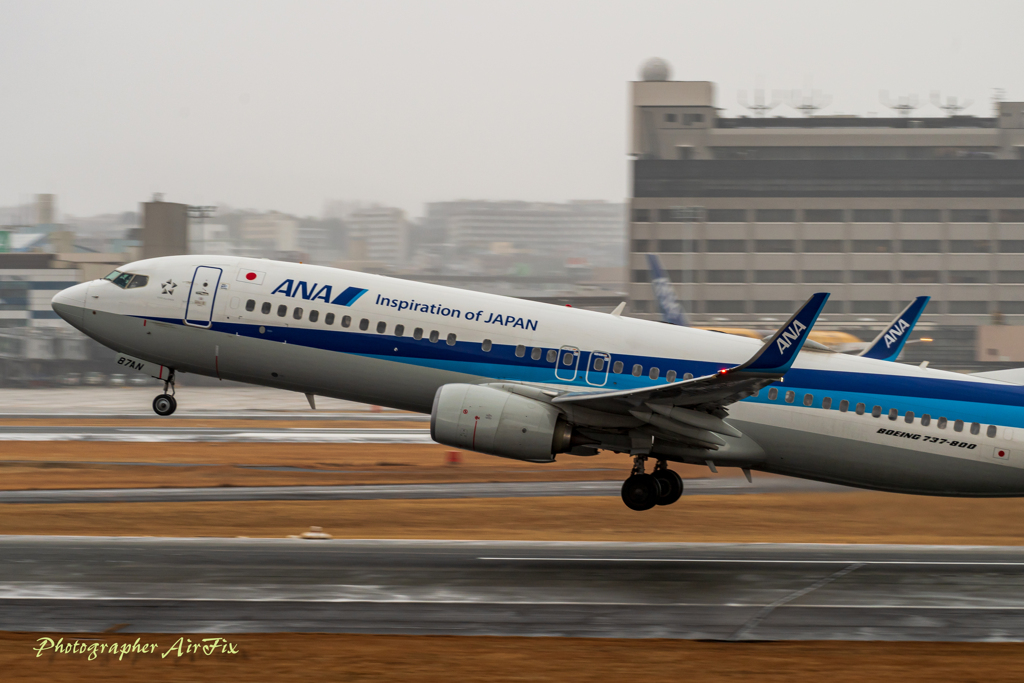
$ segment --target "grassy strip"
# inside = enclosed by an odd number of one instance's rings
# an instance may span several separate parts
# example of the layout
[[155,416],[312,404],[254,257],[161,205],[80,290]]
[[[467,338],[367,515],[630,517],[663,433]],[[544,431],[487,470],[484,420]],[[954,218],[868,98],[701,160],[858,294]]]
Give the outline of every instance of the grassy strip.
[[[643,681],[649,683],[689,680],[710,681],[758,681],[786,683],[827,680],[836,683],[868,681],[1017,681],[1024,677],[1024,645],[1003,643],[839,642],[712,643],[672,640],[654,640],[345,635],[321,634],[242,634],[225,636],[239,649],[239,654],[191,654],[160,657],[180,636],[164,634],[118,634],[97,636],[100,643],[158,643],[156,653],[123,657],[101,655],[89,662],[87,654],[46,654],[38,658],[33,651],[39,637],[60,638],[60,634],[0,633],[0,669],[15,680],[59,683],[83,680],[167,682],[171,681],[308,681],[312,680],[449,682],[454,681]],[[191,634],[184,636],[195,642],[214,634]]]

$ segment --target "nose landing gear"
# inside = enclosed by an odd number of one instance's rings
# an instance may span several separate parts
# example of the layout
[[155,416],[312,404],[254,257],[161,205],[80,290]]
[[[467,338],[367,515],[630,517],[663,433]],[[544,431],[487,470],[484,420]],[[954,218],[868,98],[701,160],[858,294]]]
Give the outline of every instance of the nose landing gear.
[[669,469],[665,460],[659,460],[653,472],[649,475],[644,472],[645,455],[636,455],[632,472],[622,486],[621,495],[626,506],[633,510],[640,511],[648,510],[657,505],[670,505],[679,499],[683,491],[683,480],[677,473]]
[[174,395],[174,375],[172,370],[171,376],[165,382],[164,393],[159,395],[154,399],[152,404],[154,412],[161,416],[169,416],[175,412],[177,405]]

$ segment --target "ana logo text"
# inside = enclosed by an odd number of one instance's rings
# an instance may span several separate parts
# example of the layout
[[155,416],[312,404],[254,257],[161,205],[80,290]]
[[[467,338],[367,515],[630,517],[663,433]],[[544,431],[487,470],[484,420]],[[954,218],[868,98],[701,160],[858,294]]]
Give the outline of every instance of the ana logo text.
[[808,328],[798,320],[796,320],[791,326],[784,331],[777,341],[777,346],[780,353],[782,353],[798,340],[802,332]]
[[897,320],[895,324],[888,330],[884,337],[884,340],[888,349],[899,340],[898,339],[906,332],[912,327],[902,318]]
[[299,297],[305,300],[312,301],[320,300],[334,305],[345,306],[350,306],[369,290],[353,287],[348,287],[332,298],[332,285],[311,284],[301,280],[297,282],[288,278],[273,290],[272,294],[282,294],[291,298]]

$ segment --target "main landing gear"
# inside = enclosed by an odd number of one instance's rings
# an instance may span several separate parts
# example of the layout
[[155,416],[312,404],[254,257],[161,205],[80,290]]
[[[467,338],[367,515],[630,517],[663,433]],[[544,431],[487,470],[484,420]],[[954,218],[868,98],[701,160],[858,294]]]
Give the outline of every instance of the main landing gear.
[[624,483],[621,490],[622,499],[629,508],[638,511],[648,510],[657,505],[668,505],[677,501],[683,493],[683,480],[675,471],[668,469],[666,460],[659,460],[651,474],[645,474],[644,469],[645,456],[637,454],[634,458],[634,466],[631,474]]
[[175,412],[177,405],[174,395],[174,377],[173,370],[168,380],[165,380],[164,393],[157,396],[153,401],[152,405],[155,412],[161,416],[169,416]]

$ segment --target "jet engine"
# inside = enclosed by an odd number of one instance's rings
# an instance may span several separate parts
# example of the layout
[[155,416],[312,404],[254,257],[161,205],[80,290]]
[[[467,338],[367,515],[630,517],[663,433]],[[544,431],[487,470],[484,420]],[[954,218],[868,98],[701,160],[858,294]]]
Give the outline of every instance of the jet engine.
[[494,388],[467,384],[449,384],[441,387],[435,395],[431,416],[431,438],[442,444],[497,456],[533,462],[552,462],[556,453],[568,451],[572,446],[573,430],[559,410],[549,404]]

